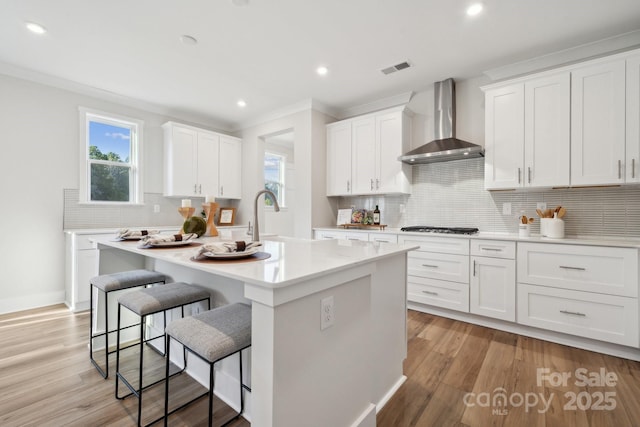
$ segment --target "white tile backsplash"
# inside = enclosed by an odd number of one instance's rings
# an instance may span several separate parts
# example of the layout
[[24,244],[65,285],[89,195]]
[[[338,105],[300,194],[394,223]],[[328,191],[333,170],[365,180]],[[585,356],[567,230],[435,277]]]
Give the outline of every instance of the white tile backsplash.
[[[476,227],[485,232],[517,232],[518,223],[517,219],[522,213],[536,219],[532,227],[532,233],[539,233],[539,220],[535,212],[537,202],[546,202],[549,209],[561,204],[568,210],[565,218],[565,231],[567,235],[586,235],[640,237],[640,185],[618,187],[514,191],[499,191],[489,192],[484,189],[484,158],[412,166],[413,182],[412,195],[341,197],[338,203],[339,209],[354,206],[371,210],[378,204],[382,213],[382,222],[391,227],[400,227],[406,225],[418,225]],[[507,202],[512,204],[512,215],[502,215],[502,205]],[[399,207],[405,204],[404,215]]]

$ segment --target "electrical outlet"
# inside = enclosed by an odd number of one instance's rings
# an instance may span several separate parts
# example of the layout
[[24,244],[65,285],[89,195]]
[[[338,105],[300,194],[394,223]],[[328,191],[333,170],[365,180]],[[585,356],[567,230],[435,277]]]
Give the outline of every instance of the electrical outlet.
[[536,207],[536,208],[541,210],[542,211],[546,210],[547,208],[547,204],[544,202],[537,202]]
[[512,206],[510,202],[505,202],[504,204],[503,202],[503,207],[502,211],[503,215],[511,215],[512,210]]
[[333,326],[334,322],[334,299],[332,295],[321,300],[321,330],[323,330]]
[[158,204],[154,204],[153,207],[153,212],[156,213],[160,213],[160,205]]

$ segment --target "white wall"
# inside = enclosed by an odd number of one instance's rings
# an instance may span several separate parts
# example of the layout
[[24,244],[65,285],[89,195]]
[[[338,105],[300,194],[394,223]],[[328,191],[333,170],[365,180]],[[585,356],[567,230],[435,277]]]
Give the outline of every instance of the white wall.
[[4,230],[0,243],[3,279],[0,283],[0,313],[64,302],[64,271],[65,249],[63,229],[63,188],[78,188],[78,148],[79,140],[78,107],[83,106],[144,120],[144,157],[143,161],[145,192],[162,192],[163,160],[161,124],[171,118],[64,90],[0,74],[0,128],[2,132],[2,166],[0,170],[0,192],[3,202],[0,218]]
[[[306,110],[242,130],[239,135],[243,141],[243,198],[240,202],[237,213],[239,223],[246,223],[253,220],[255,194],[264,187],[263,167],[264,157],[264,138],[287,130],[294,131],[294,161],[296,166],[295,179],[296,194],[292,203],[295,212],[294,225],[294,237],[303,238],[312,238],[312,226],[327,225],[331,214],[331,202],[326,196],[326,135],[323,124],[334,120],[325,114],[312,110]],[[258,202],[258,218],[261,232],[276,232],[265,227],[264,204]]]

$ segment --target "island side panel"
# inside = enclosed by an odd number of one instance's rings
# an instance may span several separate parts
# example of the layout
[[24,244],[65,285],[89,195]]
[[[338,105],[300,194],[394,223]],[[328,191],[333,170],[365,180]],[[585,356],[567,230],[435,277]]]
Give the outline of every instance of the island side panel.
[[373,330],[372,339],[372,349],[371,353],[374,375],[373,391],[374,389],[373,401],[379,411],[406,379],[403,373],[403,363],[407,355],[407,338],[406,331],[407,301],[406,297],[407,279],[406,269],[407,263],[406,253],[382,259],[377,261],[375,273],[372,277],[371,305]]
[[[252,313],[252,425],[260,427],[335,426],[349,426],[371,411],[373,400],[373,380],[371,350],[372,323],[371,318],[371,276],[368,275],[275,307],[270,307],[254,301]],[[321,331],[321,299],[330,296],[334,298],[335,324]]]

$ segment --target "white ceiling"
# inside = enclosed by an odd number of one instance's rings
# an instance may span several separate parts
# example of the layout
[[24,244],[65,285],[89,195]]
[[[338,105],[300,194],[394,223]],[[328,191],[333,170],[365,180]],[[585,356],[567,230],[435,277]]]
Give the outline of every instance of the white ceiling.
[[[411,91],[420,91],[445,78],[462,79],[477,76],[490,69],[640,29],[640,0],[484,0],[485,12],[473,19],[465,15],[469,0],[250,0],[247,7],[235,7],[230,0],[121,0],[99,1],[75,0],[1,0],[0,19],[0,62],[18,69],[34,71],[163,107],[177,116],[201,117],[225,129],[237,129],[274,111],[311,99],[338,111]],[[386,76],[379,70],[407,59],[414,67]],[[40,22],[49,31],[40,37],[24,30],[24,21]],[[178,38],[185,33],[200,41],[195,47],[182,44]],[[329,68],[329,75],[320,78],[313,70],[322,63]],[[243,110],[235,105],[240,97],[248,102]]]

